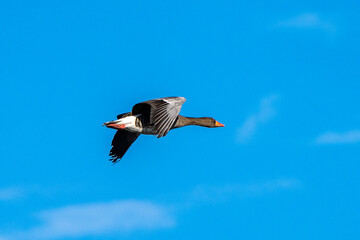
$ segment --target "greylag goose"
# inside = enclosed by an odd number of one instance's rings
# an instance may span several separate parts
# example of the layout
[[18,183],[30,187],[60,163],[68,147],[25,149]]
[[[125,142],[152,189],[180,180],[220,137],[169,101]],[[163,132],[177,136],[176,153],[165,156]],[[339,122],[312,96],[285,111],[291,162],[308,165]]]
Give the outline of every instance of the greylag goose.
[[112,147],[109,154],[111,157],[110,161],[114,163],[119,162],[133,142],[138,138],[140,134],[153,135],[157,135],[157,138],[164,137],[172,129],[192,125],[194,125],[211,128],[218,127],[224,127],[224,125],[209,117],[202,117],[198,118],[186,117],[179,115],[182,105],[187,100],[183,97],[165,97],[142,102],[134,105],[131,112],[121,114],[117,116],[117,120],[106,122],[103,124],[109,128],[116,129],[117,131],[112,141]]

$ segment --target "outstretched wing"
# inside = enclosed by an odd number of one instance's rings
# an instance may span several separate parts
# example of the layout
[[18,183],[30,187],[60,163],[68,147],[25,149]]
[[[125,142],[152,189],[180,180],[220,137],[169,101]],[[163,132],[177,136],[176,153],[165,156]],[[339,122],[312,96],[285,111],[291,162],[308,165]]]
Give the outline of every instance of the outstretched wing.
[[125,117],[133,115],[129,112],[127,113],[125,113],[117,115],[117,119],[120,119]]
[[124,130],[118,130],[115,135],[112,141],[112,147],[109,154],[111,157],[110,162],[111,160],[114,164],[115,163],[121,160],[121,159],[124,155],[133,142],[138,138],[140,134],[131,132]]
[[187,100],[183,97],[167,97],[163,98],[155,99],[139,103],[135,105],[132,110],[133,115],[139,114],[144,115],[145,119],[149,120],[149,125],[153,125],[159,138],[165,136],[169,131],[175,122],[180,112],[183,103]]

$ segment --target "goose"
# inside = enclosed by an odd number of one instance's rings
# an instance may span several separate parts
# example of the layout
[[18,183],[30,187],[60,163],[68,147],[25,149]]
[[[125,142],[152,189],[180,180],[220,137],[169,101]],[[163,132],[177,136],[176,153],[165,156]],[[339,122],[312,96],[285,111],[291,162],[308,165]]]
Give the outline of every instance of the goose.
[[224,124],[220,123],[213,118],[209,117],[201,117],[197,118],[191,117],[186,117],[179,115],[182,105],[187,100],[183,97],[165,97],[163,98],[159,98],[138,103],[134,105],[131,112],[120,114],[117,116],[117,120],[106,122],[102,125],[117,130],[112,141],[112,147],[109,154],[111,160],[114,164],[120,161],[133,142],[142,134],[147,135],[157,135],[157,138],[166,136],[170,130],[190,125],[194,125],[211,128],[220,127],[224,127]]

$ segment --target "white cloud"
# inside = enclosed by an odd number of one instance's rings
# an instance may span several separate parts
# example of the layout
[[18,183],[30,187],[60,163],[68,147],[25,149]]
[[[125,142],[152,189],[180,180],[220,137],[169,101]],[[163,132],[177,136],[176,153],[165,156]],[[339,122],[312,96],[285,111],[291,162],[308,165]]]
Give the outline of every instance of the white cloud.
[[247,119],[239,129],[238,132],[238,138],[239,142],[246,142],[256,131],[259,124],[264,123],[268,121],[274,117],[276,113],[274,106],[274,102],[278,99],[278,95],[272,95],[270,96],[262,99],[261,102],[259,112],[256,113],[248,117]]
[[340,144],[353,143],[360,142],[360,130],[355,130],[351,131],[343,133],[335,133],[331,132],[323,134],[316,138],[315,142],[317,143],[315,144]]
[[289,179],[280,179],[263,182],[259,183],[245,184],[232,184],[220,186],[199,186],[195,188],[192,195],[195,200],[200,201],[218,201],[233,197],[237,198],[241,198],[255,196],[278,191],[283,190],[290,190],[301,186],[300,182],[295,179],[291,178]]
[[[107,235],[116,233],[122,235],[137,231],[162,229],[171,228],[177,224],[170,208],[147,201],[131,200],[120,200],[122,201],[104,202],[74,205],[70,205],[58,208],[42,211],[35,214],[36,218],[34,222],[38,222],[39,224],[29,229],[21,230],[14,232],[7,232],[1,231],[0,240],[39,240],[76,238],[89,236],[96,237],[103,237]],[[232,184],[216,186],[197,186],[188,196],[186,201],[181,201],[173,205],[178,210],[183,207],[193,207],[195,203],[213,202],[217,202],[231,198],[244,198],[257,196],[281,191],[290,190],[298,188],[301,184],[297,179],[289,178],[246,184]]]
[[3,200],[10,200],[21,197],[23,195],[23,191],[19,188],[14,187],[10,187],[8,188],[0,189],[0,201]]
[[125,201],[120,201],[101,203],[95,203],[79,205],[72,205],[50,210],[43,211],[37,214],[38,219],[43,223],[40,226],[34,227],[28,230],[9,234],[4,236],[10,239],[50,239],[102,235],[112,233],[127,233],[139,230],[153,230],[172,227],[176,224],[174,218],[169,214],[168,209],[148,201],[127,200]]
[[332,31],[334,31],[334,27],[330,24],[321,19],[318,14],[312,13],[304,13],[293,18],[286,20],[281,21],[276,25],[279,27],[303,28],[315,28],[327,30]]

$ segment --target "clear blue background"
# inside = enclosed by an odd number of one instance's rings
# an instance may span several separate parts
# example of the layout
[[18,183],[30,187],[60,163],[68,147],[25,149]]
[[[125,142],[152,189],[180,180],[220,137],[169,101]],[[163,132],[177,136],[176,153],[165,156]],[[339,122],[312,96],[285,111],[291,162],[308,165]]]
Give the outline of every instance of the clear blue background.
[[[17,233],[42,225],[35,213],[67,206],[131,199],[152,202],[172,209],[173,226],[149,230],[135,229],[128,232],[104,231],[98,234],[63,237],[73,239],[360,239],[360,148],[359,141],[316,145],[316,138],[328,132],[343,134],[360,129],[360,14],[360,4],[356,1],[255,1],[3,1],[0,6],[0,191],[6,192],[0,202],[0,237],[14,239]],[[187,116],[210,116],[225,124],[225,128],[213,129],[189,127],[172,131],[164,138],[158,139],[152,136],[141,136],[133,145],[119,164],[113,165],[107,159],[114,131],[101,126],[103,122],[113,120],[118,113],[128,112],[136,102],[166,96],[183,96],[188,98],[180,114]],[[193,201],[192,192],[198,186],[249,186],[274,183],[278,179],[297,183],[271,190],[260,189],[261,194],[224,193],[224,199],[211,199]],[[245,142],[239,141],[239,131],[248,118],[261,111],[261,101],[270,96],[278,96],[272,103],[273,116],[257,124],[256,129]]]

